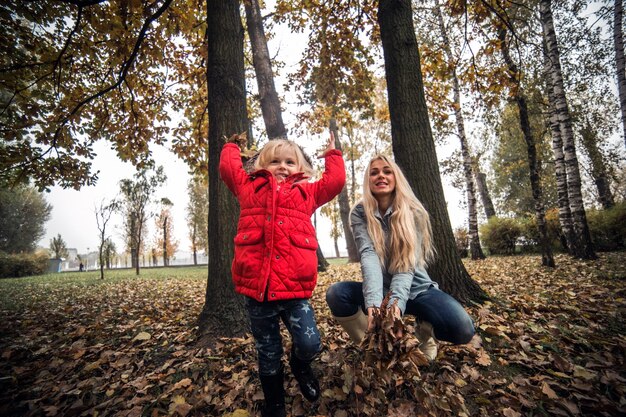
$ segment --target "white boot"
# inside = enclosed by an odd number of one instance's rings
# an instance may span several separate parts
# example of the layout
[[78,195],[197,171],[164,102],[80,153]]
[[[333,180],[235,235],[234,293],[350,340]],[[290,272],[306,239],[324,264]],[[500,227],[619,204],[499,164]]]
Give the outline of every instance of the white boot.
[[337,321],[343,328],[348,334],[353,342],[358,345],[363,339],[365,335],[367,329],[368,319],[367,315],[364,314],[360,308],[354,315],[345,317],[341,317],[333,316]]
[[416,323],[416,328],[415,333],[420,343],[418,347],[424,354],[429,360],[434,361],[437,356],[437,344],[434,335],[432,326],[430,323],[422,321],[423,322]]

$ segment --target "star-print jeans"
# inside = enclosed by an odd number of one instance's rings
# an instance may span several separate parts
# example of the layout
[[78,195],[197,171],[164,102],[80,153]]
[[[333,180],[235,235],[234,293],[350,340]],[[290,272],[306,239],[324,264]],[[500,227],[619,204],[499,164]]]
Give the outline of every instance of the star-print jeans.
[[251,298],[247,298],[246,303],[252,332],[255,339],[259,366],[259,374],[268,376],[277,374],[281,370],[283,353],[282,338],[280,332],[280,320],[282,320],[291,335],[296,357],[302,361],[309,362],[315,358],[321,347],[320,337],[315,318],[314,312],[307,299],[297,299],[266,302],[259,302]]

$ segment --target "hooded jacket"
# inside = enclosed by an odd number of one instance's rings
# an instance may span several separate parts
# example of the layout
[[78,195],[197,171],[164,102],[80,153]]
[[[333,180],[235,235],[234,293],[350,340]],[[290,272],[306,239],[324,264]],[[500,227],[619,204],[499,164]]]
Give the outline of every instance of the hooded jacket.
[[261,301],[273,301],[298,298],[310,298],[317,281],[317,240],[311,217],[317,208],[328,202],[341,191],[345,183],[345,169],[341,151],[332,149],[325,154],[325,170],[320,181],[308,182],[303,173],[292,174],[279,184],[270,172],[263,169],[250,173],[244,170],[238,145],[227,143],[222,149],[219,167],[221,178],[239,201],[240,216],[236,235],[234,239],[235,251],[232,267],[232,276],[236,292]]

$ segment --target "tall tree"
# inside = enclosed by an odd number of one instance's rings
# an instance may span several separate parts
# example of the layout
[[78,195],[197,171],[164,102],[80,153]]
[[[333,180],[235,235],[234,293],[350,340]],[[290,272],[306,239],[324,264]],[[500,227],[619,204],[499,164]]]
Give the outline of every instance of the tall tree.
[[107,236],[107,226],[113,214],[119,210],[120,206],[118,200],[113,200],[107,203],[102,200],[99,206],[94,207],[94,211],[96,218],[96,222],[99,233],[99,248],[98,252],[99,256],[100,272],[100,278],[104,280],[104,269],[105,263],[110,264],[110,256],[107,256],[107,251],[111,252],[109,246],[112,243],[109,236]]
[[161,198],[161,210],[156,219],[156,237],[155,241],[157,249],[157,254],[163,256],[163,266],[169,266],[170,257],[178,250],[178,240],[174,239],[172,216],[170,209],[174,204],[167,198]]
[[205,254],[208,253],[208,185],[205,179],[196,176],[189,180],[187,187],[187,193],[189,197],[189,201],[187,207],[187,218],[188,234],[191,244],[190,248],[193,254],[194,265],[197,265],[197,253],[200,249],[204,250]]
[[[348,194],[348,186],[346,182],[338,197],[339,210],[343,228],[343,233],[346,243],[346,247],[348,254],[349,262],[358,262],[359,256],[351,229],[349,220],[350,212],[350,204]],[[343,151],[335,118],[334,117],[330,119],[330,124],[329,128],[335,138],[335,143],[336,149]]]
[[234,249],[233,240],[236,232],[239,210],[237,203],[227,188],[219,178],[218,168],[220,152],[224,143],[223,136],[248,131],[246,104],[243,44],[244,33],[239,12],[239,2],[235,0],[206,0],[207,14],[206,39],[208,48],[206,74],[208,94],[207,104],[209,127],[208,135],[209,151],[209,212],[208,233],[211,238],[209,242],[209,264],[205,303],[199,318],[199,331],[209,339],[214,333],[223,336],[239,335],[247,330],[247,319],[242,297],[236,295],[230,271]]
[[150,214],[148,210],[149,205],[152,201],[152,196],[158,186],[164,183],[167,178],[163,171],[163,167],[159,166],[152,174],[148,169],[141,169],[135,175],[134,179],[124,179],[120,181],[120,189],[122,198],[121,207],[125,221],[125,229],[129,246],[131,253],[131,261],[132,265],[136,270],[136,274],[139,275],[140,268],[139,261],[139,256],[142,252],[144,247],[144,241],[143,239],[147,220]]
[[581,182],[571,117],[568,107],[560,61],[560,53],[553,21],[551,0],[540,0],[540,11],[541,21],[549,65],[549,74],[552,90],[548,97],[553,99],[553,107],[559,122],[559,126],[563,145],[564,159],[567,177],[569,201],[572,215],[575,234],[575,239],[570,250],[574,256],[583,259],[596,259],[587,220],[581,189]]
[[31,252],[35,250],[37,243],[45,233],[45,224],[50,217],[52,207],[46,200],[43,194],[37,191],[34,187],[22,185],[11,187],[0,181],[0,251],[10,253]]
[[67,258],[68,254],[67,245],[63,238],[62,238],[61,234],[56,234],[58,235],[50,240],[50,251],[55,259]]
[[455,63],[457,59],[453,54],[450,40],[448,37],[441,10],[438,0],[437,0],[433,9],[436,16],[444,50],[448,63],[448,71],[452,83],[454,112],[456,123],[457,132],[460,142],[467,198],[470,251],[471,260],[485,259],[481,246],[478,231],[478,222],[476,204],[476,195],[472,165],[472,159],[470,153],[467,135],[466,135],[464,118],[462,110],[461,95],[461,89],[458,77]]
[[542,266],[555,267],[548,230],[545,218],[545,209],[543,199],[543,189],[540,181],[541,163],[537,156],[536,141],[532,133],[529,117],[526,97],[521,84],[521,74],[516,63],[513,60],[510,54],[510,41],[507,37],[508,30],[503,26],[499,33],[499,39],[501,43],[500,48],[503,58],[507,65],[510,73],[511,81],[511,93],[518,109],[520,125],[527,147],[528,162],[530,181],[534,203],[536,221],[539,232],[542,258]]
[[623,4],[622,0],[614,0],[613,38],[615,53],[615,64],[618,90],[622,124],[625,148],[626,146],[626,61],[624,53],[623,30]]
[[591,164],[591,175],[596,186],[598,199],[601,205],[604,209],[608,209],[614,206],[615,202],[611,189],[609,172],[605,159],[598,146],[599,141],[598,134],[588,121],[583,126],[580,131],[581,135],[581,141],[583,148],[586,152]]
[[479,194],[481,197],[483,208],[485,212],[485,218],[488,219],[491,217],[496,215],[495,209],[492,200],[490,192],[488,187],[486,173],[482,172],[478,166],[475,171],[476,173],[476,181]]
[[267,135],[269,139],[283,138],[287,138],[287,132],[282,117],[282,112],[278,95],[275,86],[274,79],[264,26],[260,6],[258,0],[244,0],[247,27],[247,31],[250,41],[258,89],[258,94]]
[[378,19],[384,56],[392,134],[392,143],[395,159],[406,173],[411,186],[430,214],[432,220],[437,260],[429,269],[434,279],[440,283],[443,289],[462,301],[479,300],[484,298],[485,294],[478,284],[470,278],[457,252],[454,237],[446,207],[437,161],[436,152],[425,102],[418,47],[412,17],[411,0],[380,0],[378,10]]

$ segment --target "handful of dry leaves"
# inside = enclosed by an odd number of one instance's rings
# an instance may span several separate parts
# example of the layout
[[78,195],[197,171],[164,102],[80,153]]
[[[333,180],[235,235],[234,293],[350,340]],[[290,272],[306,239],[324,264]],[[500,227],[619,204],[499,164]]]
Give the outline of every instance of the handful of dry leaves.
[[[375,311],[374,316],[375,329],[367,332],[361,344],[365,351],[365,365],[374,368],[377,374],[388,383],[397,379],[392,376],[396,374],[403,375],[406,380],[408,376],[420,376],[418,366],[428,365],[429,361],[418,347],[419,343],[413,332],[408,330],[402,319],[394,317],[393,309],[389,308],[389,295],[384,299],[380,308]],[[400,329],[402,336],[396,337]]]

